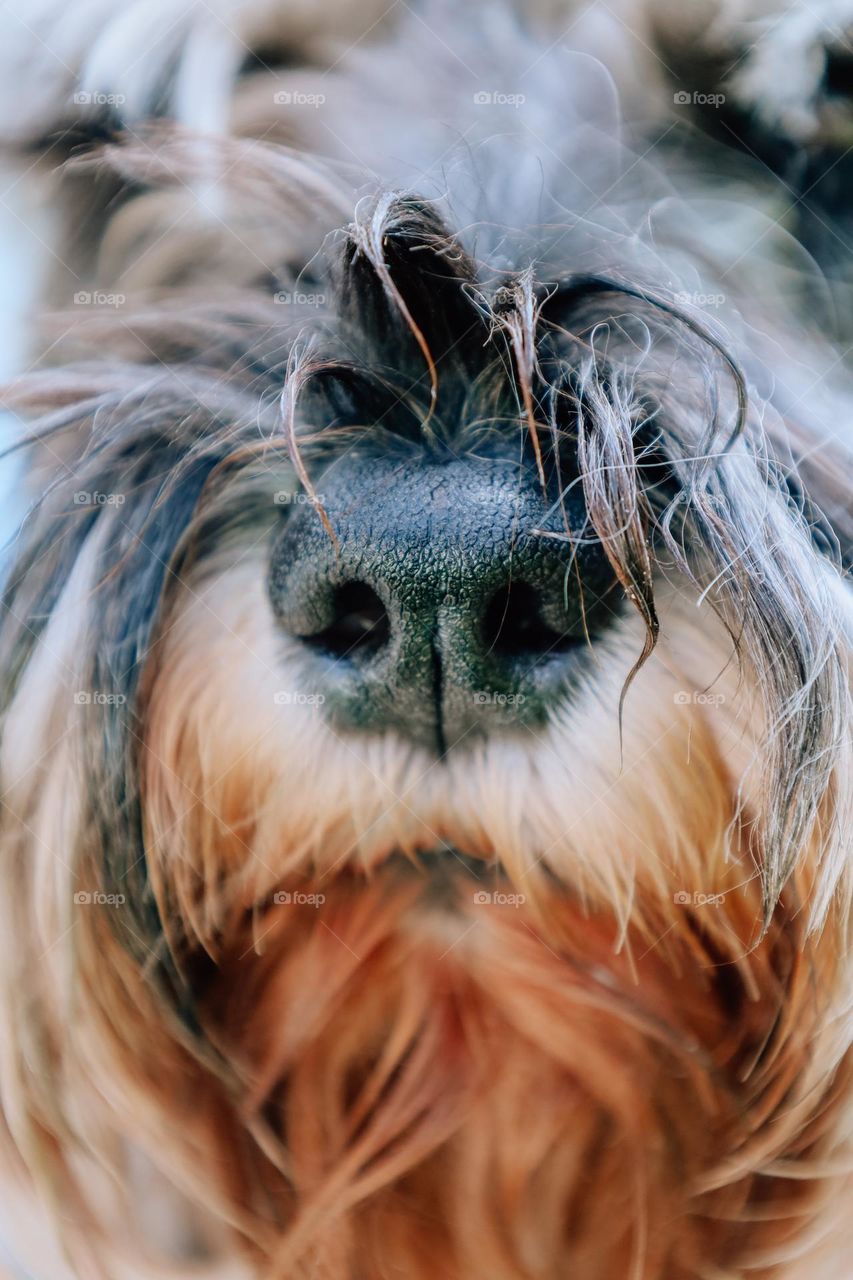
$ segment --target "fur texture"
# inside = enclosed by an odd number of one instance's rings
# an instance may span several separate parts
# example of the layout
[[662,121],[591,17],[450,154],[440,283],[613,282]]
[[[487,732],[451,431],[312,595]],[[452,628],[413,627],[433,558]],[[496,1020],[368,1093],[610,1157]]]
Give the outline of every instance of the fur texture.
[[[73,159],[55,188],[62,208],[85,196],[90,217],[69,262],[105,305],[61,315],[48,362],[10,387],[9,403],[34,422],[33,473],[45,482],[13,550],[0,633],[3,685],[0,1095],[8,1133],[9,1175],[51,1211],[76,1276],[235,1274],[283,1279],[630,1280],[840,1279],[850,1151],[850,594],[842,572],[851,551],[847,374],[814,307],[823,285],[803,249],[759,207],[773,184],[726,151],[732,190],[758,189],[752,204],[708,198],[712,141],[662,141],[660,98],[627,84],[645,109],[633,132],[584,28],[573,52],[500,7],[481,22],[435,9],[395,22],[321,72],[252,70],[234,88],[234,114],[252,138],[229,139],[125,119],[121,140]],[[441,758],[393,733],[356,735],[328,720],[298,643],[283,634],[268,600],[271,546],[299,503],[328,524],[322,478],[340,460],[383,454],[414,474],[425,459],[485,457],[510,447],[522,468],[582,495],[587,527],[564,534],[582,564],[584,545],[603,551],[615,585],[576,688],[538,728],[451,743]]]

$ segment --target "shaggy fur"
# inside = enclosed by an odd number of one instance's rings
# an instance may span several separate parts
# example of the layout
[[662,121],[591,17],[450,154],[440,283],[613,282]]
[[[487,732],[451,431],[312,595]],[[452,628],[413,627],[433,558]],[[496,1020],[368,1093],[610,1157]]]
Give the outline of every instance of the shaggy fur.
[[[795,242],[738,201],[707,203],[709,142],[660,141],[658,98],[631,134],[603,66],[493,7],[485,28],[437,9],[409,17],[322,73],[252,71],[235,88],[235,111],[268,93],[261,136],[286,127],[289,145],[130,123],[117,143],[73,157],[56,189],[62,209],[85,195],[90,217],[72,257],[85,284],[122,300],[61,315],[48,362],[13,384],[8,402],[33,421],[33,473],[42,489],[14,546],[2,616],[0,1083],[10,1178],[50,1212],[75,1276],[232,1274],[280,1280],[617,1280],[841,1279],[850,1151],[850,595],[842,571],[853,549],[843,417],[852,401],[842,362],[806,304],[820,282]],[[325,715],[296,641],[283,634],[269,600],[270,553],[301,503],[336,541],[322,486],[342,458],[366,466],[378,450],[407,474],[445,457],[487,459],[508,449],[564,510],[581,498],[586,520],[561,532],[583,587],[587,554],[600,554],[611,579],[576,687],[539,726],[452,742],[440,757],[394,733],[345,732]],[[312,84],[325,102],[284,120],[273,93]],[[727,152],[732,189],[767,181]],[[521,67],[534,67],[521,103],[506,102]]]

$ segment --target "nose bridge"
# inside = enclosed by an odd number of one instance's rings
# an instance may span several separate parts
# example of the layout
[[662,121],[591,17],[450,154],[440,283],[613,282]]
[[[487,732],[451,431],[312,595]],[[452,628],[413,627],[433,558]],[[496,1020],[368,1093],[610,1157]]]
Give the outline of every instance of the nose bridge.
[[390,608],[399,611],[402,625],[419,622],[445,634],[450,620],[461,630],[467,629],[483,598],[502,582],[507,571],[508,553],[502,560],[499,547],[493,542],[488,556],[468,539],[461,539],[457,530],[412,541],[407,530],[403,530],[395,543],[390,559],[381,558],[375,576]]

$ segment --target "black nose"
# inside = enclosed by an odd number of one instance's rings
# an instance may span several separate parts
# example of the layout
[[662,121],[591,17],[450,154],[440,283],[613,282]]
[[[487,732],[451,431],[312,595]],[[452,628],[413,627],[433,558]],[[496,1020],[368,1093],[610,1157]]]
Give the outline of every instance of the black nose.
[[318,486],[320,499],[336,536],[332,540],[313,506],[293,510],[274,546],[270,574],[270,598],[284,631],[299,639],[306,680],[324,699],[324,709],[341,728],[392,729],[443,752],[472,735],[540,723],[566,699],[589,657],[589,647],[616,610],[611,571],[587,524],[577,487],[562,504],[516,464],[467,460],[411,465],[384,459],[347,458],[329,470]]

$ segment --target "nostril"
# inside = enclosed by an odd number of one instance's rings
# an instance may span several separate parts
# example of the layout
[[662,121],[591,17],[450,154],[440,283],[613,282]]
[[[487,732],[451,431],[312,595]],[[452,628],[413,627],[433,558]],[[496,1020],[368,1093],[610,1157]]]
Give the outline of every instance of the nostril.
[[495,593],[488,603],[483,622],[483,638],[489,652],[506,657],[542,656],[567,650],[578,642],[575,636],[550,626],[543,615],[544,601],[539,590],[527,582],[512,582]]
[[390,623],[385,607],[377,593],[365,582],[349,582],[335,589],[332,608],[333,619],[329,626],[311,636],[302,636],[303,643],[336,657],[359,654],[369,656],[384,646],[390,636]]

